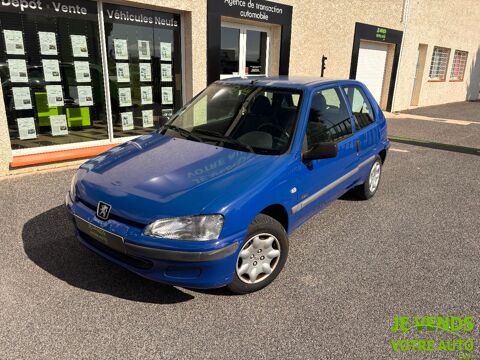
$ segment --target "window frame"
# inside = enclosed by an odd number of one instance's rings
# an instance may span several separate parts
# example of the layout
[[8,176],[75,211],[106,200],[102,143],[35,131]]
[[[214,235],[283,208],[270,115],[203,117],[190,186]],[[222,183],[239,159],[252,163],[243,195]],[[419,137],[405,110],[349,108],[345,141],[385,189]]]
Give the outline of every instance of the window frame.
[[307,137],[307,133],[309,120],[309,116],[312,103],[314,96],[322,91],[332,89],[338,89],[337,94],[340,93],[339,98],[340,102],[343,100],[346,107],[346,111],[350,120],[350,124],[352,131],[351,133],[341,138],[334,141],[328,141],[338,145],[342,142],[351,138],[355,134],[354,121],[353,123],[351,108],[348,100],[346,97],[341,85],[337,84],[313,89],[309,97],[309,101],[306,114],[305,115],[305,121],[302,141],[301,150],[302,154],[308,151]]
[[[464,80],[465,72],[468,59],[469,52],[463,50],[455,49],[454,51],[454,55],[452,61],[449,80],[451,82],[463,82]],[[462,64],[462,55],[465,55],[465,59],[463,63],[463,68],[461,68],[461,76],[457,76],[457,77],[453,76],[454,67],[456,62],[457,54],[458,54],[460,58],[458,61],[460,62],[460,67]]]
[[[451,48],[444,47],[440,46],[434,46],[432,52],[431,59],[428,76],[428,81],[431,82],[445,82],[447,78],[450,59],[451,53]],[[446,60],[444,72],[442,77],[432,77],[431,75],[432,73],[432,69],[434,65],[434,61],[435,51],[436,49],[445,50],[446,50],[448,54],[446,58],[448,60]],[[439,63],[438,60],[437,63]]]
[[[354,133],[361,131],[368,128],[373,125],[377,122],[377,117],[373,107],[372,102],[364,88],[358,84],[345,84],[340,86],[343,95],[348,106],[352,122],[352,128]],[[359,129],[357,128],[356,123],[357,120],[353,112],[353,108],[351,103],[345,90],[345,88],[356,88],[360,91],[364,98],[368,103],[372,112],[373,117],[373,121],[368,125]]]

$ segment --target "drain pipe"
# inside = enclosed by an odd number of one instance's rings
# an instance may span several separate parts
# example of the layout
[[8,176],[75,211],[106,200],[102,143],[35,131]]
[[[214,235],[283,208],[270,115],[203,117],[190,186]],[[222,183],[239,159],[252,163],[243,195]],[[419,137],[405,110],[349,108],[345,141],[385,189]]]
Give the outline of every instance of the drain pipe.
[[403,27],[403,34],[401,43],[401,47],[399,57],[399,61],[396,73],[396,79],[394,88],[393,93],[393,98],[392,105],[390,110],[393,112],[395,108],[396,99],[396,95],[398,84],[398,76],[401,65],[403,58],[404,44],[407,33],[407,26],[409,17],[410,9],[410,0],[404,0],[403,7],[402,17]]

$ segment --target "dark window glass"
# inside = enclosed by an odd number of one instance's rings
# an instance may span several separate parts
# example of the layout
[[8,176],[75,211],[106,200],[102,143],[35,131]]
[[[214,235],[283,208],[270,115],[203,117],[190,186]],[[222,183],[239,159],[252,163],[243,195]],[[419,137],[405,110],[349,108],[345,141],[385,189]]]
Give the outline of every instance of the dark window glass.
[[[99,37],[97,6],[95,2],[81,0],[74,2],[67,0],[54,5],[68,6],[68,11],[55,11],[52,5],[34,9],[5,6],[0,13],[0,74],[12,149],[17,149],[82,142],[108,138],[101,56]],[[28,78],[20,82],[24,67]],[[13,34],[21,34],[21,41]]]
[[325,142],[339,141],[352,134],[352,129],[351,122],[345,102],[338,88],[332,88],[320,91],[313,95],[309,116],[306,133],[307,150],[310,150],[320,143]]
[[150,132],[160,116],[170,117],[174,112],[182,106],[182,80],[180,30],[180,15],[146,9],[104,4],[105,33],[107,45],[108,68],[110,81],[110,91],[114,137],[141,135]]
[[266,58],[267,36],[267,32],[262,32],[251,30],[247,30],[246,53],[246,70],[248,75],[265,74],[266,72]]
[[221,52],[220,56],[221,70],[221,75],[238,75],[239,71],[239,55],[240,47],[239,42],[240,34],[240,30],[238,29],[226,27],[221,27]]
[[265,88],[250,86],[212,84],[172,119],[172,125],[187,130],[195,136],[187,136],[174,128],[166,127],[165,134],[175,136],[185,137],[190,140],[199,140],[219,146],[229,147],[243,151],[248,151],[249,146],[254,152],[262,154],[281,154],[287,150],[293,136],[297,120],[301,96],[301,91]]
[[353,86],[351,87],[345,87],[343,88],[351,105],[355,121],[355,127],[357,131],[373,123],[374,121],[374,116],[372,108],[370,103],[361,88]]

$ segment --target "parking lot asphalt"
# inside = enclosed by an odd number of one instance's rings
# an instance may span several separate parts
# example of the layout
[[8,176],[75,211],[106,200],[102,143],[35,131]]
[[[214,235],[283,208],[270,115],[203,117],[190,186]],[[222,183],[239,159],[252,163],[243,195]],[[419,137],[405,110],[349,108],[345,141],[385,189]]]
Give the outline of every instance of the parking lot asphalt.
[[454,359],[454,354],[393,353],[390,340],[404,337],[389,331],[394,315],[474,315],[479,326],[480,304],[479,180],[480,157],[395,143],[385,165],[381,186],[375,197],[369,201],[356,201],[348,197],[335,202],[292,234],[288,263],[276,281],[262,291],[245,296],[231,296],[223,290],[199,291],[162,285],[141,278],[89,252],[76,241],[63,202],[74,170],[30,175],[0,181],[0,236],[2,247],[0,254],[0,359],[134,359],[265,359]]
[[480,101],[474,101],[470,102],[464,101],[462,102],[448,103],[440,105],[421,107],[403,111],[401,113],[424,116],[435,118],[470,121],[480,123]]

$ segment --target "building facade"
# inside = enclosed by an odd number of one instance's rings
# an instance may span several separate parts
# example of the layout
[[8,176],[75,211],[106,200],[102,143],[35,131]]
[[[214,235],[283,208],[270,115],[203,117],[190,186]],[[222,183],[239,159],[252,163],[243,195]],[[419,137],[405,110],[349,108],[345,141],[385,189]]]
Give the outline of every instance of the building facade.
[[145,0],[138,1],[43,0],[3,0],[0,4],[0,75],[2,82],[0,108],[0,174],[7,174],[15,168],[92,156],[129,139],[150,132],[161,115],[168,117],[211,82],[233,76],[296,75],[354,78],[365,82],[384,110],[397,111],[412,107],[479,99],[480,61],[480,2],[472,0],[457,3],[444,0],[342,0],[332,1],[300,0]]

